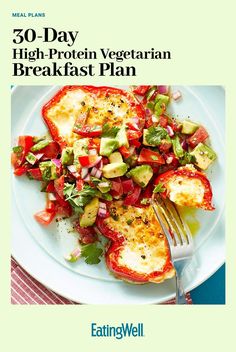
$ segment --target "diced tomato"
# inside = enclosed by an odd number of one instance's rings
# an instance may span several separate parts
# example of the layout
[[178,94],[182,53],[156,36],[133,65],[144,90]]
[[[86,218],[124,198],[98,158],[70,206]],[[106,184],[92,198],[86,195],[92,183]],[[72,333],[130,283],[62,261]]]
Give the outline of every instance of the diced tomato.
[[26,164],[23,165],[19,167],[14,170],[14,175],[19,176],[21,176],[27,172],[31,166],[32,165]]
[[46,207],[46,209],[45,210],[51,213],[56,213],[56,205],[55,201],[47,200]]
[[142,136],[142,132],[140,131],[128,130],[127,132],[127,136],[129,141],[131,140],[135,140],[140,138]]
[[168,117],[165,115],[160,115],[159,121],[159,125],[164,128],[166,128],[168,124]]
[[124,194],[128,194],[128,193],[133,191],[134,189],[134,184],[132,179],[129,179],[122,181],[123,192]]
[[88,149],[91,150],[89,149],[94,149],[99,150],[100,148],[100,142],[101,142],[100,138],[90,138],[89,140]]
[[85,227],[80,227],[79,223],[78,221],[75,225],[75,228],[80,235],[80,239],[83,244],[87,244],[95,242],[97,239],[97,235],[93,227],[89,227],[83,228]]
[[42,181],[42,174],[40,169],[38,168],[33,168],[28,170],[28,174],[34,179],[40,181]]
[[118,149],[119,151],[125,159],[129,157],[130,155],[131,157],[131,154],[128,148],[124,146],[122,146]]
[[55,193],[55,190],[54,181],[49,181],[49,182],[46,188],[46,192],[49,193]]
[[138,139],[133,139],[135,140],[131,140],[129,141],[130,145],[134,146],[138,148],[141,146],[141,141],[140,143]]
[[157,88],[153,93],[149,99],[151,101],[155,100],[156,97],[159,93]]
[[111,183],[111,194],[113,197],[117,197],[117,198],[122,196],[123,194],[123,189],[121,180],[118,176],[118,178],[112,180]]
[[153,193],[153,187],[154,187],[152,183],[149,183],[145,189],[142,193],[142,198],[151,198]]
[[56,193],[63,199],[64,199],[64,194],[63,192],[65,180],[65,176],[63,175],[57,179],[54,180],[54,185]]
[[193,135],[189,138],[188,138],[187,142],[188,142],[191,148],[195,148],[198,144],[205,141],[208,137],[209,136],[207,131],[206,130],[203,126],[200,126]]
[[94,166],[101,159],[101,157],[97,155],[86,155],[84,156],[79,156],[78,158],[80,163],[82,167],[89,167],[89,168]]
[[49,225],[51,223],[55,216],[55,212],[50,212],[46,210],[42,210],[44,211],[40,211],[35,214],[34,215],[35,218],[37,222],[43,225]]
[[131,193],[127,195],[125,199],[123,204],[126,206],[130,205],[134,205],[138,200],[141,192],[141,187],[137,185],[136,186],[135,184],[134,189]]
[[151,165],[152,169],[154,174],[159,172],[160,166],[155,166]]
[[146,94],[150,87],[150,85],[142,85],[135,87],[133,90],[134,93],[138,95],[143,96]]
[[81,179],[77,179],[76,182],[76,188],[79,192],[80,191],[83,189],[84,181]]
[[172,148],[172,143],[165,139],[163,139],[162,138],[161,143],[158,147],[158,149],[161,151],[159,152],[166,153],[170,150],[171,146]]
[[57,158],[57,157],[60,152],[60,147],[58,143],[54,141],[51,141],[47,146],[40,150],[41,151],[39,152],[44,154],[42,158],[43,160],[48,159],[52,159]]
[[102,126],[88,126],[84,125],[84,126],[78,128],[75,124],[75,128],[74,126],[73,131],[74,132],[80,135],[80,136],[87,137],[97,137],[101,136],[102,130]]
[[[56,203],[56,214],[57,214],[63,217],[70,217],[72,214],[72,210],[70,204],[67,204],[67,206],[63,206],[58,203]],[[59,197],[58,194],[57,197]]]
[[180,123],[179,123],[174,119],[172,119],[172,120],[169,125],[170,125],[170,126],[174,132],[180,132],[182,127]]
[[165,164],[165,161],[162,155],[161,155],[157,152],[155,152],[149,149],[143,148],[142,147],[140,154],[138,158],[138,162],[140,163],[144,163]]
[[[33,137],[31,136],[27,136],[20,136],[18,139],[18,146],[22,147],[22,150],[19,152],[12,152],[12,154],[11,161],[14,168],[16,169],[20,166],[21,166],[24,161],[25,161],[25,157],[28,153],[33,145]],[[20,172],[19,170],[18,172]],[[19,174],[18,176],[20,176]]]

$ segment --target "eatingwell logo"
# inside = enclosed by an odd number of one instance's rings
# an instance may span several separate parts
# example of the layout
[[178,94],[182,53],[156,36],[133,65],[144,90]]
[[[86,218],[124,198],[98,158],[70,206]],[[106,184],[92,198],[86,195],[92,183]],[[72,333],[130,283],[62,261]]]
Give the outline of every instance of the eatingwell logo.
[[97,325],[97,323],[91,323],[91,337],[113,337],[117,339],[121,339],[129,337],[144,337],[144,328],[143,323],[136,323],[138,324],[130,323],[120,323],[122,324],[116,326],[106,325]]

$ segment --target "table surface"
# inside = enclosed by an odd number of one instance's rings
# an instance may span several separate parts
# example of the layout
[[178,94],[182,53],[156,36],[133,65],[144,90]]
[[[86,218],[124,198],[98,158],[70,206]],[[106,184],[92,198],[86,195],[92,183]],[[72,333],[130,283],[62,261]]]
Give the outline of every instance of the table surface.
[[220,269],[206,281],[195,289],[190,292],[193,303],[194,304],[225,304],[225,265],[223,265]]

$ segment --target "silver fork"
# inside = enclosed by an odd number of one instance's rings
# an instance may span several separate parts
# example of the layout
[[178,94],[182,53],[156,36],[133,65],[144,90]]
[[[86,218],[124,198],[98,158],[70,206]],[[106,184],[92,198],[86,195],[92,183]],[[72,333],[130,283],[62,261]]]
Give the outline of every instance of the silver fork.
[[193,255],[194,247],[193,242],[192,235],[187,225],[183,220],[175,204],[167,199],[164,200],[160,195],[155,194],[152,199],[152,206],[163,231],[167,238],[170,250],[172,262],[176,272],[176,304],[186,304],[185,294],[182,282],[182,276],[185,269],[191,260]]

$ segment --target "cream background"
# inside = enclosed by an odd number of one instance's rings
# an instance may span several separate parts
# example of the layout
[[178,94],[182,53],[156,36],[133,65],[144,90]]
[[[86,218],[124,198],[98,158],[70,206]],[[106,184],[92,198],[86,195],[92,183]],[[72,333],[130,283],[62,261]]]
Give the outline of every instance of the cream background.
[[[184,0],[174,1],[110,1],[106,0],[94,1],[33,1],[6,1],[1,10],[1,104],[2,108],[1,121],[1,175],[2,223],[0,253],[1,276],[0,297],[0,318],[3,322],[1,330],[2,336],[0,342],[3,346],[1,351],[41,351],[45,350],[62,351],[70,350],[99,351],[139,351],[155,349],[170,351],[203,351],[207,350],[222,351],[233,345],[235,308],[235,229],[232,222],[236,212],[233,202],[235,192],[234,185],[235,157],[234,149],[235,129],[235,37],[235,8],[233,0],[217,1],[188,1]],[[9,281],[10,229],[9,175],[10,171],[9,159],[10,125],[10,84],[100,84],[155,83],[156,81],[169,84],[220,84],[226,87],[227,121],[227,150],[226,157],[228,162],[227,179],[227,306],[124,306],[11,306]],[[50,26],[63,30],[80,30],[79,46],[91,48],[108,47],[116,49],[147,49],[153,47],[172,51],[173,60],[169,61],[137,62],[138,77],[130,78],[59,78],[11,78],[11,29],[35,27]],[[90,323],[94,321],[102,324],[126,322],[143,322],[146,336],[142,339],[134,338],[120,340],[90,338]],[[46,18],[10,18],[12,12],[46,12]]]

